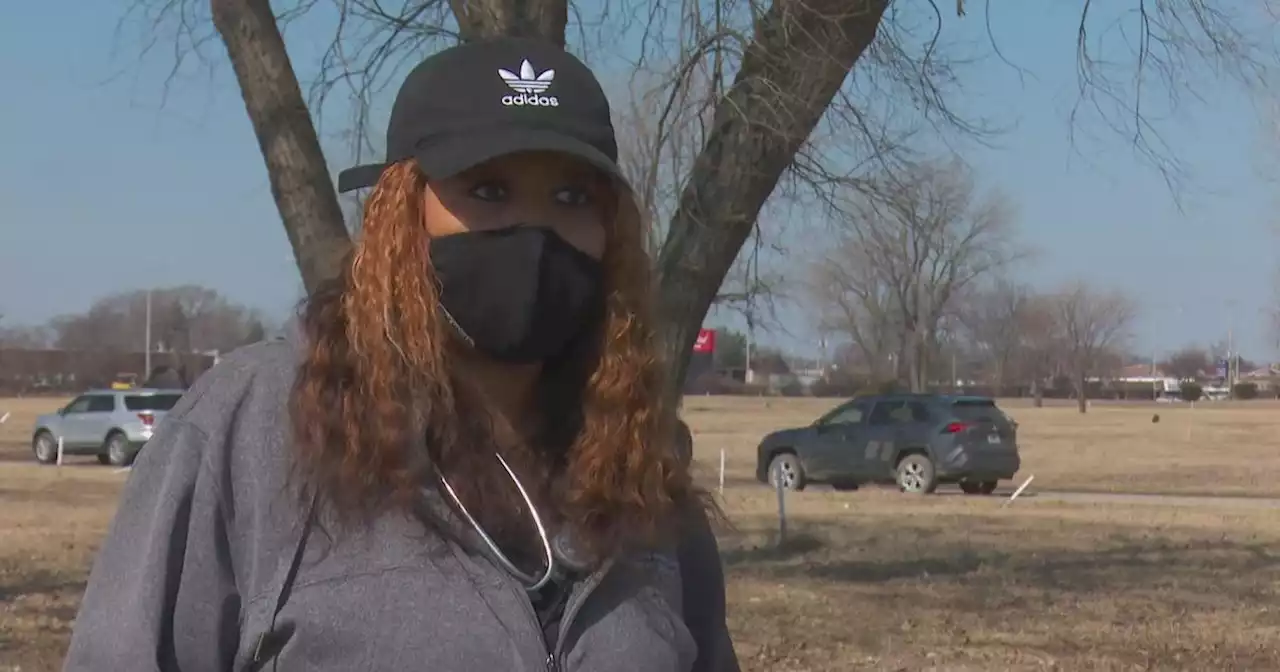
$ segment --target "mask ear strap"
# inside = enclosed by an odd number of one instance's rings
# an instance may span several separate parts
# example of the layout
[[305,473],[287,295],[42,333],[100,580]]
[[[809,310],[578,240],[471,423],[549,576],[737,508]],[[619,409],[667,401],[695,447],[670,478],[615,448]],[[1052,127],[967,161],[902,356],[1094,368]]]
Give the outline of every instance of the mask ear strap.
[[475,347],[475,342],[459,324],[446,308],[442,304],[438,304],[438,309],[445,317],[457,334],[465,341],[467,345],[473,348]]

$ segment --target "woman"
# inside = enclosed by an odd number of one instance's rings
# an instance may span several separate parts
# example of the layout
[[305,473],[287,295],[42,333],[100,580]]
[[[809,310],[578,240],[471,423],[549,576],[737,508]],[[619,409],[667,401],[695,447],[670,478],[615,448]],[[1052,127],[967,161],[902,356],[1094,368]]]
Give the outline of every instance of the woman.
[[387,163],[348,170],[338,179],[341,190],[371,186],[360,239],[342,276],[308,299],[297,338],[246,347],[200,378],[166,419],[134,467],[86,590],[66,670],[356,670],[657,672],[738,669],[724,624],[722,578],[701,495],[670,444],[673,428],[663,426],[648,299],[650,280],[637,207],[618,171],[608,103],[590,70],[557,47],[535,41],[507,39],[455,47],[435,55],[411,72],[394,103],[387,138]]

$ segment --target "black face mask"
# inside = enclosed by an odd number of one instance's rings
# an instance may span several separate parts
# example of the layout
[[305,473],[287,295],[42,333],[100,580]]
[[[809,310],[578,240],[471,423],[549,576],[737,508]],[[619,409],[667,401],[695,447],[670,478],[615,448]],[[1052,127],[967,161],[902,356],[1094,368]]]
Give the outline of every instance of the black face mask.
[[573,339],[596,324],[603,316],[603,272],[601,263],[568,243],[552,230],[541,227],[518,226],[494,230],[467,232],[432,239],[429,257],[442,287],[441,304],[456,328],[479,351],[498,360],[521,363],[541,361],[562,353]]

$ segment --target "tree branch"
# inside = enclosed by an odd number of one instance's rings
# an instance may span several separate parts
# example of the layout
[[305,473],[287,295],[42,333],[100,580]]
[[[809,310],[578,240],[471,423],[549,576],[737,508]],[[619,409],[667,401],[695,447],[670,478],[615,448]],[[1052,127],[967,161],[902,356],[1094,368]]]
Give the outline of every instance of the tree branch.
[[776,0],[758,23],[755,38],[745,53],[733,84],[717,106],[705,147],[693,167],[658,259],[659,295],[663,344],[671,364],[668,399],[676,400],[698,325],[714,297],[715,292],[751,231],[758,213],[794,156],[816,126],[855,62],[873,41],[888,0]]

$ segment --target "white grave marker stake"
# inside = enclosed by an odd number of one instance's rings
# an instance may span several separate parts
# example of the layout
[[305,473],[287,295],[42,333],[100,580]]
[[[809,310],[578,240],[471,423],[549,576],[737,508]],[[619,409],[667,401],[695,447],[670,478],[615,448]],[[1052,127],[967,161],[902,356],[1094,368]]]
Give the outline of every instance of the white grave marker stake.
[[720,495],[723,496],[725,483],[725,478],[726,456],[725,451],[722,447],[720,451],[719,468],[719,479],[718,486]]
[[1020,485],[1010,497],[1001,507],[1006,507],[1014,501],[1030,484],[1034,480],[1034,475],[1032,474]]
[[787,528],[785,498],[785,489],[783,485],[781,472],[775,475],[775,485],[777,497],[779,529],[778,547],[785,546],[787,534]]

